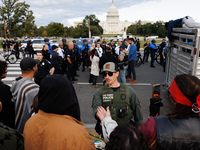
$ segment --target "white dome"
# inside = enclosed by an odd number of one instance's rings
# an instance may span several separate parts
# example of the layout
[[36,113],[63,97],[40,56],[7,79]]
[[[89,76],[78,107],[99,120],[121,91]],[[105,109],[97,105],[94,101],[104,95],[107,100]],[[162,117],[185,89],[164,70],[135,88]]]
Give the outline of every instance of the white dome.
[[112,4],[112,5],[109,9],[107,13],[107,21],[119,21],[119,17],[117,8],[115,6],[113,1]]

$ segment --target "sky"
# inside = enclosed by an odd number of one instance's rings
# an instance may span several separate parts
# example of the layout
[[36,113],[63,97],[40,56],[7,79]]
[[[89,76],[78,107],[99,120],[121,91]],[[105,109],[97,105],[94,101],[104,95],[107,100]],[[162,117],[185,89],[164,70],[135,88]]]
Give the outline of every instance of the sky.
[[[35,17],[35,24],[38,26],[47,26],[51,22],[59,22],[67,26],[73,26],[73,21],[82,21],[86,15],[95,14],[97,18],[101,21],[106,21],[106,17],[108,9],[112,4],[112,0],[26,0],[26,3],[30,4],[30,8],[33,12]],[[117,8],[119,13],[120,21],[124,21],[126,20],[130,22],[134,22],[140,20],[155,21],[153,22],[160,21],[166,21],[178,19],[183,17],[187,15],[191,16],[195,21],[200,22],[200,10],[199,8],[200,4],[200,0],[114,0],[114,3]],[[23,1],[25,0],[18,0]]]

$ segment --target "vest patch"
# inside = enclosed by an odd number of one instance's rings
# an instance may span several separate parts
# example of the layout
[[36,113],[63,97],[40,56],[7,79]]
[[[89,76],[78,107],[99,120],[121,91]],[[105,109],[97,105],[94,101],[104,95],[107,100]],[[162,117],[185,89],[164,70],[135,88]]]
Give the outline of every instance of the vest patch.
[[104,94],[102,95],[103,97],[103,102],[109,102],[113,100],[114,98],[113,94]]

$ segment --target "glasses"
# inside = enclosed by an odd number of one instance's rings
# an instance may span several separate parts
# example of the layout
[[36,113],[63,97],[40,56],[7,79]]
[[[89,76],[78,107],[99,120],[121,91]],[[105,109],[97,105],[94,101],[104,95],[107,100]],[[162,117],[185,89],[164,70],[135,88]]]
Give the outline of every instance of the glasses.
[[[107,73],[110,77],[113,76],[113,72],[107,72],[109,73],[103,72],[103,77],[106,77],[107,75]],[[115,73],[115,72],[114,71],[114,73]]]

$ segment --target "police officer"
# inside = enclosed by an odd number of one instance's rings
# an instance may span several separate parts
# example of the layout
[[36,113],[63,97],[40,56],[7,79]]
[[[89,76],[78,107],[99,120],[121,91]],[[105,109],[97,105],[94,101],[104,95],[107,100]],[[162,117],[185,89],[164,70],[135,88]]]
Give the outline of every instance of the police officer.
[[84,38],[83,43],[84,43],[81,48],[82,54],[82,62],[83,60],[82,68],[82,72],[86,71],[85,70],[85,66],[88,66],[88,60],[89,62],[88,58],[88,54],[90,47],[87,43],[87,40],[85,39]]
[[[110,108],[111,116],[118,124],[123,123],[132,123],[136,126],[140,126],[143,121],[143,117],[142,115],[140,103],[136,94],[134,90],[130,87],[124,84],[120,84],[117,79],[118,78],[119,74],[118,68],[116,64],[112,62],[109,62],[103,65],[103,75],[107,83],[107,85],[101,87],[97,90],[93,96],[93,100],[92,104],[93,112],[94,117],[100,122],[100,121],[96,115],[98,106],[103,106],[105,110],[108,106]],[[134,123],[130,120],[134,118]],[[97,132],[101,133],[98,131],[97,131]]]
[[67,40],[63,38],[62,40],[63,46],[64,54],[66,54],[66,52],[68,49]]
[[77,69],[78,71],[78,64],[80,61],[80,49],[78,45],[77,45],[75,40],[73,40],[74,47],[73,50],[75,51],[73,51],[75,54],[76,59],[74,63],[75,63],[75,70],[76,68],[75,72],[75,76],[78,76],[76,72]]
[[28,36],[27,47],[27,48],[29,52],[29,56],[30,58],[32,54],[32,58],[34,58],[34,50],[32,46],[33,46],[33,44],[30,38]]
[[49,42],[49,39],[47,38],[44,39],[45,44],[46,45],[44,45],[42,50],[44,59],[48,60],[49,62],[50,60],[50,55],[52,51],[52,48]]
[[52,47],[53,52],[52,50],[51,56],[52,58],[51,57],[51,62],[53,66],[55,69],[54,74],[62,74],[62,64],[63,58],[60,56],[59,55],[57,52],[58,48],[58,46],[54,45]]
[[44,41],[47,46],[48,44],[48,50],[51,55],[52,49],[52,47],[50,43],[48,38],[45,38]]
[[163,63],[163,54],[162,56],[163,49],[166,45],[165,39],[163,39],[161,44],[159,45],[159,49],[160,61],[160,65],[164,64]]
[[150,50],[150,46],[149,48],[150,42],[149,44],[149,39],[147,39],[147,44],[146,42],[143,46],[144,50],[143,63],[146,61],[147,63],[148,61]]
[[74,51],[73,53],[74,49],[73,50],[74,46],[73,42],[70,42],[68,46],[68,49],[66,54],[66,58],[68,66],[68,70],[67,75],[68,79],[73,83],[72,81],[76,81],[78,80],[74,78],[75,72],[76,70],[75,65],[75,61],[76,57]]
[[18,60],[19,58],[19,49],[20,43],[19,45],[18,41],[16,37],[14,38],[14,42],[13,47],[14,45],[15,54]]
[[150,67],[155,68],[154,63],[153,65],[154,61],[155,53],[158,49],[155,43],[156,43],[156,39],[155,41],[153,38],[152,43],[150,43],[149,48],[150,46],[151,54],[151,63]]
[[3,50],[5,53],[6,49],[6,41],[4,39],[1,44],[2,44]]
[[[14,42],[12,38],[11,38],[9,42],[10,42],[10,50],[12,51],[13,50],[13,46]],[[21,42],[18,43],[21,44]]]
[[10,51],[10,41],[7,39],[6,41],[7,51]]
[[52,62],[47,61],[49,60],[43,59],[43,56],[42,51],[37,51],[36,54],[38,61],[38,62],[37,66],[38,70],[35,76],[34,77],[35,84],[36,82],[39,86],[43,78],[50,74],[51,75],[53,74],[55,69],[54,68],[51,63]]

